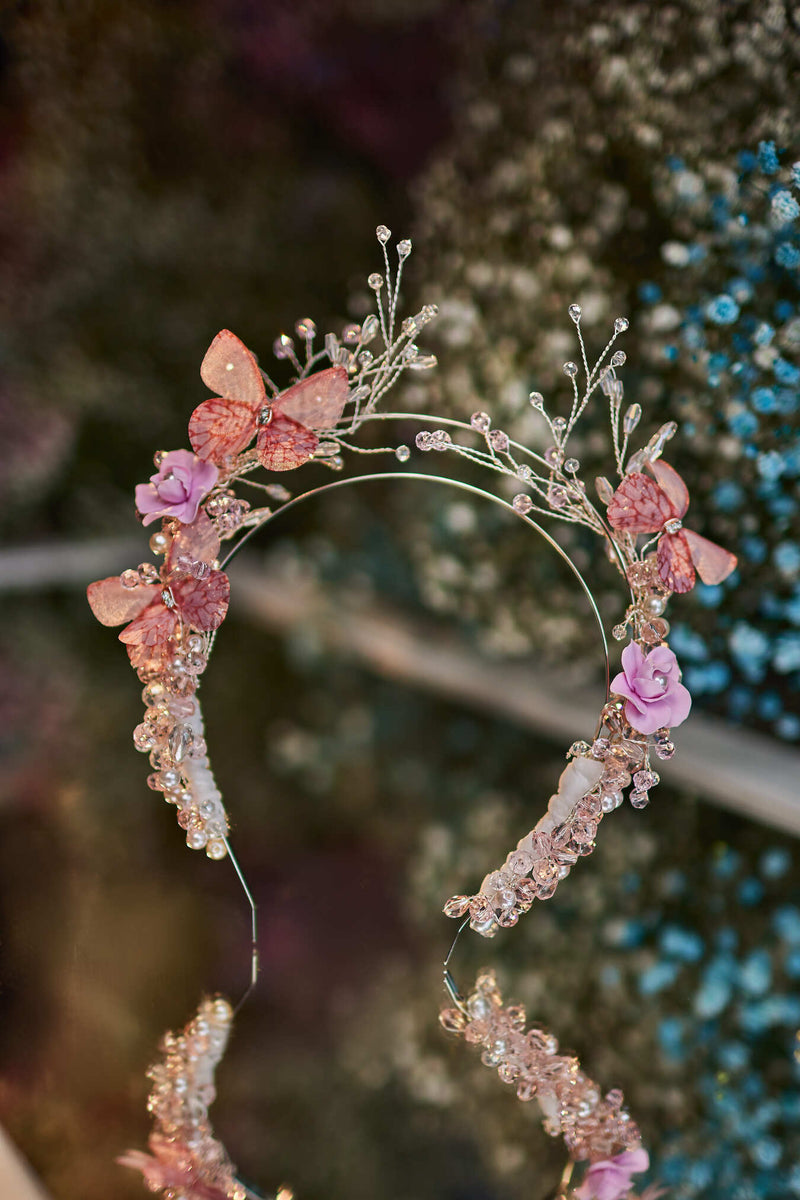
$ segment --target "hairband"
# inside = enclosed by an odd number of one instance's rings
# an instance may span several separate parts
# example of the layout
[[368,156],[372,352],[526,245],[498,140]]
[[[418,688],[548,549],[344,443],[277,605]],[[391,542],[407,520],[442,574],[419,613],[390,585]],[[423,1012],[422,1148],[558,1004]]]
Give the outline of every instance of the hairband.
[[[197,690],[229,603],[228,562],[253,533],[304,499],[358,481],[386,478],[436,479],[505,507],[546,539],[572,570],[588,601],[603,638],[608,692],[594,731],[568,748],[568,761],[543,816],[473,894],[450,897],[443,911],[485,937],[514,925],[536,900],[548,899],[579,860],[592,852],[601,820],[622,804],[626,788],[633,808],[644,808],[660,778],[653,765],[675,753],[671,730],[687,718],[691,701],[667,638],[666,604],[673,593],[688,592],[696,579],[718,584],[735,568],[735,556],[683,525],[690,500],[681,476],[660,457],[678,427],[671,421],[633,451],[642,410],[636,402],[623,408],[623,385],[617,374],[626,356],[615,344],[629,322],[617,317],[610,340],[591,368],[581,332],[581,309],[570,305],[581,359],[563,364],[571,394],[567,415],[552,415],[538,391],[529,400],[547,428],[550,443],[541,454],[514,441],[482,411],[462,420],[380,410],[383,397],[406,371],[428,370],[437,362],[415,340],[437,313],[431,304],[401,321],[398,315],[400,283],[411,242],[396,243],[397,266],[389,261],[390,230],[378,226],[384,271],[368,276],[376,312],[319,342],[314,322],[305,317],[273,343],[274,356],[294,374],[288,387],[274,382],[248,348],[230,331],[219,332],[202,361],[201,378],[213,395],[194,408],[188,427],[190,448],[157,453],[151,479],[136,488],[136,506],[161,566],[149,561],[88,586],[92,612],[105,625],[125,625],[119,637],[143,686],[144,718],[134,731],[134,745],[150,759],[149,786],[173,805],[188,846],[215,860],[230,856],[250,906],[252,931],[251,980],[241,1004],[257,980],[256,907],[229,840],[230,820],[210,766]],[[618,1090],[603,1094],[574,1057],[561,1053],[555,1037],[527,1021],[523,1007],[503,1001],[493,972],[483,971],[468,996],[459,992],[449,968],[458,933],[443,966],[448,1001],[439,1018],[444,1028],[473,1044],[522,1101],[538,1100],[547,1132],[563,1138],[569,1157],[557,1194],[567,1200],[623,1200],[650,1161]],[[243,1200],[254,1195],[240,1180],[208,1120],[216,1067],[224,1052],[235,1011],[224,997],[205,998],[186,1028],[164,1039],[162,1060],[152,1067],[150,1154],[131,1150],[118,1161],[141,1171],[148,1186],[171,1200]],[[258,470],[285,473],[313,462],[341,472],[348,454],[392,455],[402,465],[412,458],[409,446],[364,447],[353,440],[368,422],[401,420],[435,426],[416,434],[417,450],[453,454],[503,477],[497,494],[464,480],[403,470],[351,475],[292,496],[282,483],[252,477]],[[536,519],[542,515],[590,528],[624,579],[629,602],[611,633],[624,645],[620,671],[610,679],[608,647],[592,592],[570,556]],[[616,487],[605,475],[594,480],[592,499],[570,440],[584,411],[592,402],[608,405]],[[581,1183],[572,1182],[575,1164],[583,1164]]]

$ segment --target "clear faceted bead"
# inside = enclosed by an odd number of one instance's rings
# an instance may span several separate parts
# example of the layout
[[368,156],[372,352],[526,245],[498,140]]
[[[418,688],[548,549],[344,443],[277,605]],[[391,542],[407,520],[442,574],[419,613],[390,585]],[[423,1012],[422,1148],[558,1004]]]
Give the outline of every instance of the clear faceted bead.
[[577,324],[580,321],[582,313],[581,307],[577,304],[571,304],[568,309],[568,313],[572,321]]
[[395,457],[400,462],[406,462],[409,460],[411,452],[407,445],[399,445],[395,451]]
[[383,286],[384,282],[383,276],[376,272],[371,274],[368,278],[367,282],[369,287],[376,292],[380,291]]
[[140,577],[138,571],[131,569],[127,569],[120,574],[120,582],[122,586],[127,589],[132,589],[138,586],[140,582]]
[[476,412],[471,415],[470,422],[471,426],[479,432],[484,433],[488,432],[491,426],[491,418],[484,412]]
[[379,242],[383,245],[387,244],[391,237],[391,230],[385,225],[382,224],[377,226],[376,231],[376,236]]
[[611,365],[616,368],[625,364],[627,356],[625,352],[621,350],[614,352],[611,358]]
[[563,364],[563,372],[569,377],[574,379],[578,373],[578,365],[573,361],[569,361]]
[[544,404],[544,397],[539,391],[532,391],[529,396],[530,405],[539,411],[543,410]]
[[513,498],[512,505],[515,511],[521,514],[524,514],[530,511],[533,507],[533,502],[529,496],[525,494],[518,494]]
[[624,317],[617,317],[614,322],[614,330],[618,334],[626,331],[629,327],[629,320]]

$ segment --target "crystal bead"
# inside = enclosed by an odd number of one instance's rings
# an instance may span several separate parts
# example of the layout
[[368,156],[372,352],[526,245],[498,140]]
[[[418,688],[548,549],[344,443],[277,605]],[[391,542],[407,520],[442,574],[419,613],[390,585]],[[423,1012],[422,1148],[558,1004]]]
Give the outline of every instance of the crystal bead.
[[628,407],[623,419],[623,432],[626,434],[631,434],[639,424],[642,413],[641,407],[637,402]]
[[134,746],[140,752],[146,752],[151,750],[157,743],[157,737],[152,726],[148,723],[141,723],[134,729],[133,736]]
[[510,853],[506,861],[509,868],[515,875],[522,876],[526,875],[532,868],[534,861],[532,855],[523,850],[517,850]]
[[463,916],[468,910],[470,906],[471,897],[458,895],[450,898],[445,904],[443,910],[444,914],[451,918],[457,918]]
[[345,326],[342,332],[342,342],[346,345],[357,345],[361,337],[361,327],[357,324],[352,323]]
[[647,457],[652,461],[658,458],[662,452],[663,448],[667,441],[671,439],[677,431],[679,425],[674,421],[670,421],[661,426],[657,433],[649,440],[646,450]]
[[491,426],[491,418],[484,412],[476,412],[471,415],[470,422],[472,428],[482,433],[488,432]]
[[360,352],[358,356],[358,363],[361,367],[366,368],[372,364],[374,357],[371,351],[365,349]]
[[533,880],[525,878],[521,880],[515,887],[518,903],[528,909],[538,894],[537,886]]
[[292,356],[294,349],[294,344],[292,339],[286,334],[281,334],[273,343],[273,353],[276,358],[280,360],[287,359]]
[[377,226],[376,231],[376,236],[379,242],[383,245],[387,244],[391,237],[391,230],[385,225],[382,224]]
[[633,783],[638,789],[647,790],[657,786],[660,781],[660,776],[655,772],[648,770],[642,770],[635,773],[633,777]]
[[611,503],[614,495],[614,490],[607,478],[601,476],[595,478],[595,486],[598,496],[603,504],[607,506]]
[[157,531],[151,535],[149,542],[149,547],[153,553],[161,555],[166,553],[171,543],[171,539],[164,531]]
[[305,317],[297,320],[295,324],[295,331],[298,336],[307,340],[313,339],[316,334],[317,330],[315,322],[311,318]]
[[395,457],[400,462],[406,462],[409,460],[411,452],[407,445],[399,445],[395,451]]
[[668,622],[662,618],[655,618],[645,623],[642,629],[642,639],[650,645],[656,645],[665,639],[669,632],[670,626]]
[[553,429],[558,434],[563,433],[566,428],[567,423],[564,417],[559,416],[553,419]]
[[444,429],[439,429],[431,432],[431,448],[437,451],[445,451],[452,443],[450,436]]
[[423,452],[427,452],[433,449],[431,433],[427,431],[422,431],[416,435],[415,442],[417,448]]
[[509,908],[499,912],[496,919],[499,925],[504,928],[509,928],[514,926],[518,923],[519,915],[515,908]]
[[439,1015],[439,1021],[443,1028],[448,1032],[457,1033],[461,1033],[465,1028],[467,1021],[465,1014],[459,1009],[453,1008],[442,1010]]
[[620,641],[626,637],[627,624],[617,624],[612,629],[612,635],[614,639]]
[[537,1093],[537,1084],[534,1079],[522,1077],[517,1083],[516,1088],[517,1098],[523,1102],[533,1100]]
[[369,287],[377,293],[380,291],[384,284],[384,280],[381,274],[376,272],[369,275],[367,282]]
[[649,797],[646,791],[634,790],[629,793],[629,799],[632,807],[636,809],[641,809],[645,807],[649,804]]
[[522,465],[516,470],[517,478],[526,483],[530,483],[534,479],[534,474],[531,468],[526,465]]
[[617,317],[614,322],[614,331],[618,334],[626,331],[629,327],[629,320],[624,317]]
[[529,396],[529,401],[532,407],[540,411],[542,411],[544,407],[544,397],[539,391],[532,391]]
[[408,367],[412,370],[417,371],[428,370],[437,366],[438,360],[436,356],[432,354],[427,355],[417,354],[413,359],[408,362]]
[[131,569],[127,569],[120,574],[120,583],[124,589],[132,589],[138,586],[141,581],[138,571]]
[[670,741],[657,741],[655,745],[655,752],[657,757],[663,760],[671,759],[674,755],[675,751],[674,743]]
[[569,361],[563,364],[563,372],[569,377],[574,379],[578,373],[578,366],[574,361]]
[[406,259],[410,254],[412,250],[412,243],[410,239],[403,239],[398,243],[397,248],[398,257],[402,261]]
[[581,739],[582,740],[577,740],[572,743],[567,753],[567,758],[584,757],[590,753],[590,746],[585,740]]
[[205,506],[207,515],[211,518],[215,518],[226,512],[229,506],[231,498],[227,495],[223,493],[219,493],[210,497]]
[[601,760],[605,757],[610,745],[609,739],[604,737],[596,738],[591,747],[591,753],[593,757]]
[[160,468],[168,452],[163,450],[159,450],[154,453],[153,457],[153,461],[156,468]]
[[379,320],[374,314],[370,314],[364,321],[361,328],[361,339],[363,345],[374,339],[379,330]]
[[512,501],[512,506],[517,513],[524,514],[530,511],[533,507],[533,502],[529,496],[525,494],[517,494]]
[[161,703],[165,696],[166,690],[161,682],[157,681],[153,681],[146,686],[142,692],[142,701],[148,707]]
[[552,468],[557,468],[560,464],[562,457],[562,453],[557,446],[550,446],[546,448],[543,456],[546,464]]
[[565,488],[559,485],[554,485],[548,489],[547,498],[550,506],[557,509],[565,507],[568,503],[568,495]]
[[496,451],[502,453],[506,452],[509,447],[509,439],[506,433],[500,430],[494,430],[490,432],[488,439],[490,446]]
[[580,467],[579,460],[573,457],[571,457],[566,459],[563,465],[564,471],[570,474],[576,474]]
[[614,352],[611,358],[611,365],[615,368],[624,365],[627,357],[625,351],[619,350]]
[[576,324],[578,324],[581,318],[582,312],[581,307],[577,304],[571,304],[568,309],[568,313],[572,321]]

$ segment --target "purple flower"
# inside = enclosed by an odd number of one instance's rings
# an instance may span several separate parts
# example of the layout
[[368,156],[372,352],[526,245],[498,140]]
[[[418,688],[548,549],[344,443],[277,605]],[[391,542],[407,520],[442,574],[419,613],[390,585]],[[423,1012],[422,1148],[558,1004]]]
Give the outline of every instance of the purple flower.
[[623,651],[621,657],[623,670],[611,682],[611,692],[626,698],[625,716],[629,724],[640,733],[650,734],[662,727],[673,727],[683,722],[689,714],[691,703],[690,693],[680,682],[681,675],[675,654],[666,646],[657,646],[645,655],[638,643],[632,642]]
[[647,1170],[649,1163],[648,1152],[641,1148],[625,1151],[611,1159],[592,1163],[582,1183],[575,1193],[576,1200],[623,1200],[630,1192],[632,1175]]
[[150,477],[150,483],[137,485],[135,491],[136,507],[144,518],[144,526],[161,517],[175,517],[184,524],[190,524],[196,518],[200,502],[216,483],[219,471],[216,466],[199,458],[190,451],[181,449],[169,452],[164,457],[157,473]]

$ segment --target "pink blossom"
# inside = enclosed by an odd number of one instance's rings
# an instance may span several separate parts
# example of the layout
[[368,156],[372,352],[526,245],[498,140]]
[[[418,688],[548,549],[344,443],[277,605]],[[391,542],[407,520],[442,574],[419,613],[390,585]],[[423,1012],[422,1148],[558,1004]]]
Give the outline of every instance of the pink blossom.
[[149,1139],[149,1147],[154,1152],[152,1156],[137,1150],[130,1150],[115,1160],[121,1165],[140,1171],[149,1188],[153,1191],[161,1189],[179,1192],[189,1200],[228,1200],[229,1192],[226,1179],[223,1186],[203,1178],[203,1170],[197,1163],[191,1151],[179,1142],[154,1132]]
[[672,728],[683,722],[689,714],[691,703],[690,693],[680,682],[681,674],[675,654],[666,646],[656,646],[646,656],[637,643],[631,642],[623,651],[621,657],[623,670],[611,682],[611,692],[626,698],[625,716],[629,724],[640,733],[650,734],[662,727]]
[[175,517],[184,524],[192,523],[197,515],[200,502],[216,483],[219,471],[216,466],[199,458],[190,451],[181,449],[169,452],[164,457],[157,473],[150,477],[150,483],[137,485],[135,491],[136,507],[144,517],[143,524],[148,525],[160,517]]
[[629,1195],[632,1175],[647,1170],[649,1163],[648,1152],[641,1148],[625,1151],[611,1159],[592,1163],[582,1183],[575,1193],[576,1200],[622,1200]]

